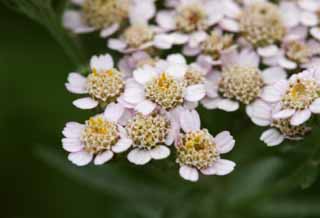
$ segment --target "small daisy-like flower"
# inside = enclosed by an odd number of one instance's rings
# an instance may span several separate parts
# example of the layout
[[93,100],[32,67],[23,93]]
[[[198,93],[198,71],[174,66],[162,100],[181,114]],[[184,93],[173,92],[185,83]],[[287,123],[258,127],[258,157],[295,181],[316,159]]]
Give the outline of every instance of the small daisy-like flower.
[[66,11],[64,14],[64,26],[69,29],[76,33],[85,33],[94,31],[101,30],[100,37],[107,37],[111,35],[119,29],[121,25],[125,23],[128,19],[132,22],[142,21],[146,21],[152,18],[155,13],[155,9],[154,0],[86,0],[72,0],[73,4],[77,5],[80,8],[77,10],[71,9]]
[[314,112],[316,114],[320,113],[320,100],[319,96],[320,90],[320,71],[315,69],[310,69],[298,74],[292,75],[289,80],[281,80],[274,84],[265,88],[261,96],[263,100],[272,103],[279,103],[281,108],[279,112],[274,115],[275,118],[280,119],[289,119],[292,126],[297,126],[302,124],[308,120]]
[[194,84],[188,83],[185,77],[188,69],[186,62],[183,56],[179,55],[169,55],[166,61],[162,60],[158,61],[155,66],[145,65],[145,66],[134,71],[133,74],[134,79],[127,82],[125,92],[122,99],[126,105],[145,115],[152,113],[157,107],[170,111],[186,103],[190,103],[195,104],[203,98],[205,94],[205,88],[204,84]]
[[130,53],[142,50],[150,49],[154,44],[153,40],[155,35],[159,30],[157,27],[142,23],[137,23],[139,24],[133,24],[126,29],[124,31],[122,35],[117,39],[115,38],[109,39],[108,44],[108,46],[112,49],[116,50],[123,53]]
[[283,25],[281,16],[277,6],[270,3],[264,2],[257,2],[259,3],[254,3],[246,7],[240,18],[240,31],[244,38],[255,47],[264,47],[278,42],[282,40],[285,34],[285,26]]
[[104,106],[111,102],[115,102],[117,99],[123,92],[125,84],[123,76],[121,72],[114,68],[114,64],[111,56],[108,53],[107,55],[95,56],[92,57],[90,63],[91,73],[86,77],[85,77],[78,73],[70,73],[68,77],[68,83],[66,83],[66,88],[71,92],[77,94],[87,94],[91,97],[85,97],[74,101],[73,104],[77,107],[81,109],[90,109],[94,108],[100,104]]
[[131,162],[137,165],[142,165],[146,164],[153,159],[158,160],[167,158],[170,154],[170,150],[167,146],[172,144],[178,129],[177,124],[171,116],[165,112],[160,113],[153,113],[149,115],[143,115],[138,113],[129,120],[126,126],[129,138],[133,141],[132,149],[129,153],[127,158]]
[[235,163],[229,160],[221,159],[220,155],[231,151],[235,145],[235,141],[228,131],[221,132],[215,138],[205,129],[200,129],[200,119],[198,113],[195,111],[184,110],[180,115],[180,124],[185,133],[180,135],[176,141],[176,156],[177,154],[176,162],[180,165],[179,173],[182,178],[194,182],[198,181],[199,177],[199,171],[205,175],[220,175],[218,176],[226,175],[233,171]]
[[173,10],[165,10],[158,13],[156,18],[159,26],[169,33],[162,33],[157,35],[155,39],[155,45],[160,48],[167,49],[171,48],[175,44],[179,45],[184,44],[189,48],[197,48],[201,42],[205,40],[207,36],[206,31],[212,26],[225,21],[224,17],[237,17],[240,13],[240,9],[238,5],[231,0],[223,1],[223,2],[214,0],[210,1],[204,0],[181,0],[174,4]]
[[290,119],[287,118],[283,119],[281,118],[279,119],[277,114],[281,111],[281,104],[272,104],[265,102],[261,100],[257,100],[249,107],[247,107],[247,113],[252,121],[259,126],[269,126],[270,128],[263,132],[260,138],[263,142],[267,144],[267,146],[275,146],[281,144],[285,139],[294,140],[301,140],[305,135],[311,131],[311,128],[304,124],[294,126],[290,124]]
[[111,160],[115,153],[120,153],[125,151],[132,145],[132,140],[127,135],[125,129],[118,124],[124,113],[124,108],[119,104],[112,103],[107,107],[103,115],[99,115],[92,117],[83,124],[72,122],[67,123],[63,131],[64,138],[62,140],[63,148],[70,153],[68,159],[77,166],[83,166],[89,164],[94,158],[94,164],[99,165],[103,164]]
[[209,109],[216,109],[216,108],[227,111],[236,111],[239,107],[239,103],[249,105],[257,99],[259,98],[263,87],[268,84],[272,84],[279,79],[286,78],[286,73],[280,68],[268,68],[261,72],[259,68],[259,56],[254,51],[246,49],[238,53],[235,49],[224,54],[223,53],[222,62],[222,72],[213,72],[207,76],[208,79],[206,88],[207,92],[207,97],[202,102],[203,106]]

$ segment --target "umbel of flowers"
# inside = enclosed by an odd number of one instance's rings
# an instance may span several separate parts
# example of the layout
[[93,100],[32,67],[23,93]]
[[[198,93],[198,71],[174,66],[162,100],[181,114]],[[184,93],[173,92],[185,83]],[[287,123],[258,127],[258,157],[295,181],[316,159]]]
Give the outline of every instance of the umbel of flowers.
[[80,72],[69,73],[65,86],[68,91],[79,96],[72,102],[75,107],[86,110],[94,110],[95,114],[82,123],[68,122],[63,130],[62,146],[68,153],[68,159],[77,166],[84,166],[92,162],[96,165],[107,163],[120,153],[131,163],[139,166],[166,159],[173,154],[177,165],[177,170],[182,178],[194,182],[198,180],[200,175],[213,175],[222,176],[231,173],[237,164],[223,157],[235,147],[235,140],[229,131],[223,131],[215,135],[201,125],[201,120],[196,108],[201,105],[208,110],[222,110],[226,112],[234,112],[241,108],[245,108],[245,115],[256,125],[268,128],[261,134],[260,140],[269,146],[279,145],[285,140],[303,140],[313,128],[313,120],[320,112],[320,0],[279,1],[257,0],[167,0],[162,2],[154,0],[71,0],[63,16],[63,23],[66,28],[76,34],[99,32],[106,45],[106,52],[110,49],[117,51],[115,57],[108,54],[94,55],[88,63],[89,74],[85,75]]

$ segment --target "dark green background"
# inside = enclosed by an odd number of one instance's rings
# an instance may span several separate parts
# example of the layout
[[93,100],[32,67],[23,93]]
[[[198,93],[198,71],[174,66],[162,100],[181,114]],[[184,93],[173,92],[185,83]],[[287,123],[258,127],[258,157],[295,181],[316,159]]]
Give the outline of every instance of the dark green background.
[[[0,217],[13,218],[57,217],[61,218],[82,217],[145,217],[149,218],[158,217],[219,217],[223,218],[248,217],[286,218],[313,217],[320,217],[319,181],[305,191],[298,186],[306,180],[315,179],[318,171],[318,165],[313,169],[304,165],[309,159],[309,153],[319,141],[318,131],[306,143],[293,146],[284,144],[281,148],[268,148],[257,139],[262,130],[253,126],[242,113],[229,114],[222,112],[201,111],[203,125],[208,128],[215,134],[224,129],[230,129],[237,139],[237,148],[227,158],[235,160],[238,164],[236,171],[231,176],[202,178],[198,184],[190,184],[180,179],[177,174],[177,166],[158,162],[144,168],[131,166],[123,160],[100,168],[89,167],[78,169],[66,161],[66,153],[61,150],[61,130],[68,120],[83,121],[89,116],[89,112],[80,111],[72,106],[71,102],[75,97],[67,92],[64,87],[68,72],[76,69],[60,47],[43,28],[24,17],[8,10],[0,4],[0,39],[1,107],[0,111],[1,145],[1,162],[0,199],[2,200]],[[105,50],[104,42],[95,38],[82,37],[90,44],[89,54]],[[300,145],[306,148],[302,151],[296,148]],[[168,198],[160,201],[162,193]]]

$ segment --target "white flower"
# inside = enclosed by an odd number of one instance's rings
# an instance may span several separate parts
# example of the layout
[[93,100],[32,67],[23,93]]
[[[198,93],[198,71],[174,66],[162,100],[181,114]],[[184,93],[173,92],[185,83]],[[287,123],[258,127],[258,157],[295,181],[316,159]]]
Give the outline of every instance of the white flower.
[[68,81],[65,85],[68,91],[72,93],[79,94],[89,94],[89,97],[86,97],[75,100],[73,103],[75,106],[81,109],[91,109],[96,107],[99,103],[106,104],[115,101],[121,95],[124,88],[124,79],[122,73],[115,69],[112,57],[108,54],[99,56],[94,56],[91,58],[90,65],[91,72],[86,78],[79,73],[70,73],[68,77]]
[[320,113],[320,100],[319,96],[320,86],[320,71],[315,69],[310,69],[298,74],[292,75],[289,80],[281,80],[274,84],[270,86],[265,87],[262,93],[261,98],[266,101],[272,103],[280,103],[281,110],[275,115],[278,119],[290,119],[290,124],[293,126],[297,126],[302,124],[308,120],[313,113],[316,114]]
[[128,133],[129,138],[133,141],[132,149],[129,153],[127,157],[128,161],[137,165],[145,165],[153,159],[158,160],[167,158],[171,154],[170,149],[166,146],[169,146],[173,143],[179,130],[179,126],[175,118],[169,113],[164,111],[160,111],[160,113],[154,113],[146,116],[138,113],[131,118],[126,125],[126,129]]
[[[171,10],[167,10],[159,11],[156,17],[156,21],[161,28],[168,32],[160,34],[155,37],[155,46],[164,49],[169,49],[174,45],[179,45],[183,44],[190,48],[197,48],[201,42],[205,40],[207,36],[206,32],[211,26],[219,24],[223,26],[232,27],[235,32],[236,32],[238,28],[237,23],[233,22],[234,21],[228,18],[236,18],[240,13],[240,8],[233,0],[226,0],[222,2],[217,0],[213,0],[209,1],[205,0],[181,0],[171,4],[175,7]],[[228,31],[232,31],[231,27]]]
[[227,153],[231,151],[235,145],[235,141],[228,131],[223,131],[214,137],[205,129],[201,129],[200,124],[200,119],[198,113],[194,110],[183,110],[180,115],[180,124],[184,132],[176,141],[177,162],[180,166],[179,173],[182,178],[194,182],[198,181],[200,172],[204,175],[216,175],[221,176],[226,175],[232,172],[236,164],[232,161],[220,158],[221,154]]
[[259,56],[252,50],[248,49],[244,49],[239,53],[234,49],[224,53],[221,57],[222,65],[222,72],[214,71],[207,74],[206,94],[206,98],[201,101],[204,107],[208,109],[219,109],[230,112],[238,109],[241,103],[249,105],[257,99],[259,98],[263,87],[268,84],[272,84],[280,79],[286,79],[286,73],[280,68],[275,67],[266,69],[261,72],[258,67],[260,62]]
[[159,60],[154,66],[146,65],[133,71],[133,79],[127,81],[124,94],[121,102],[127,106],[133,108],[137,111],[145,115],[152,113],[157,107],[164,109],[168,111],[176,108],[184,104],[191,104],[196,105],[205,95],[205,87],[203,83],[188,83],[185,76],[188,75],[188,66],[183,56],[178,54],[168,56],[166,60]]
[[124,108],[119,104],[111,103],[106,109],[103,115],[98,115],[90,118],[84,125],[76,122],[68,122],[63,130],[64,139],[62,139],[63,149],[69,152],[68,159],[77,166],[83,166],[89,164],[94,158],[94,164],[99,165],[103,164],[111,160],[115,153],[120,153],[125,151],[132,145],[132,140],[128,137],[124,128],[118,124],[124,114]]
[[77,5],[80,9],[72,9],[66,10],[63,16],[63,23],[66,28],[71,30],[76,33],[85,33],[100,30],[100,37],[107,37],[115,33],[128,18],[130,22],[138,23],[145,23],[152,18],[155,14],[155,9],[154,0],[110,0],[106,1],[100,0],[72,0],[73,4]]
[[263,132],[260,138],[267,146],[275,146],[281,144],[285,139],[294,140],[300,140],[312,129],[307,126],[303,124],[296,126],[292,126],[289,119],[285,119],[279,118],[285,113],[290,113],[290,111],[281,111],[281,104],[271,104],[259,99],[245,109],[252,122],[259,126],[269,126],[270,128]]

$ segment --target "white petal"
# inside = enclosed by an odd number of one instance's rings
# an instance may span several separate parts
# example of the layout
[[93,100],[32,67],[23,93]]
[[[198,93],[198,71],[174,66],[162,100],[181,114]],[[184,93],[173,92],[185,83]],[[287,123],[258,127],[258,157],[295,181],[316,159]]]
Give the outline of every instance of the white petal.
[[201,84],[195,84],[197,85],[192,85],[187,87],[185,91],[185,98],[187,101],[194,102],[200,101],[201,99],[205,97],[206,93],[205,85]]
[[218,108],[227,112],[231,112],[235,111],[239,109],[239,104],[238,102],[227,99],[221,99],[221,100],[217,102],[218,106]]
[[221,100],[222,99],[214,98],[203,98],[205,99],[201,100],[201,104],[207,109],[216,109],[218,108],[218,104]]
[[194,182],[198,181],[199,177],[199,173],[198,173],[197,169],[187,166],[181,166],[179,170],[179,172],[180,176],[186,180]]
[[133,87],[125,90],[124,95],[124,100],[129,103],[132,104],[137,104],[144,100],[144,91],[143,87]]
[[132,143],[132,140],[128,138],[121,138],[117,143],[117,144],[112,147],[112,151],[116,153],[121,153],[127,150],[131,147]]
[[106,151],[102,153],[97,155],[94,160],[94,164],[97,165],[101,165],[109,161],[113,158],[114,154],[112,151]]
[[128,161],[137,165],[144,165],[148,163],[151,159],[151,155],[149,151],[141,150],[137,149],[133,149],[135,150],[130,151],[127,157]]
[[297,64],[294,62],[284,57],[280,57],[278,61],[279,65],[284,68],[287,69],[292,70],[297,68]]
[[231,18],[238,18],[241,13],[241,9],[239,5],[233,1],[231,1],[225,0],[224,2],[223,0],[224,11],[223,11],[225,15]]
[[239,23],[234,20],[230,19],[225,19],[227,18],[223,19],[219,22],[220,27],[225,30],[231,32],[239,32],[240,30]]
[[295,110],[293,109],[286,109],[282,110],[276,113],[272,116],[275,119],[285,119],[291,117],[295,112]]
[[195,131],[200,129],[200,124],[201,126],[199,114],[194,110],[189,110],[185,109],[180,112],[180,116],[179,116],[181,128],[186,132]]
[[78,5],[78,6],[82,6],[85,0],[71,0],[72,3]]
[[84,166],[90,163],[93,157],[93,155],[88,153],[84,151],[78,151],[80,152],[70,153],[68,156],[68,160],[72,162],[74,164],[78,166]]
[[139,68],[134,71],[133,74],[134,79],[141,84],[145,84],[153,79],[156,75],[155,69],[150,66],[144,66],[143,68]]
[[62,132],[65,137],[70,138],[80,138],[80,136],[84,128],[84,125],[76,122],[68,122],[64,128]]
[[90,67],[93,71],[94,68],[97,72],[103,72],[113,68],[114,67],[114,63],[112,58],[109,54],[105,54],[107,55],[94,56],[91,58],[90,63]]
[[62,139],[63,149],[69,152],[77,152],[82,150],[84,146],[81,142],[79,138],[78,139],[72,138],[64,138]]
[[82,15],[83,17],[82,13],[79,12],[74,10],[67,10],[63,15],[63,24],[65,28],[69,29],[74,32],[77,33],[81,34],[82,33],[86,33],[95,31],[95,28],[93,27],[88,26],[84,21],[83,23]]
[[315,13],[307,12],[303,12],[300,17],[300,20],[303,25],[308,26],[314,26],[318,24],[318,19],[316,14]]
[[187,64],[186,60],[183,55],[179,54],[171,54],[167,56],[166,60],[171,63],[184,65]]
[[310,110],[312,113],[319,114],[320,112],[320,98],[316,99],[310,106]]
[[264,131],[260,138],[260,140],[264,142],[268,146],[274,146],[278,145],[282,143],[284,139],[284,137],[278,130],[271,128],[273,129],[269,129],[265,131]]
[[306,110],[299,111],[294,114],[291,119],[290,122],[291,125],[296,126],[300,125],[307,121],[311,116],[311,111],[308,109],[304,109]]
[[267,85],[271,85],[280,80],[285,80],[287,76],[286,72],[280,67],[271,67],[266,69],[262,72],[262,76],[264,81]]
[[124,108],[121,104],[117,103],[110,103],[106,108],[104,112],[104,118],[111,122],[118,122],[118,121],[121,117],[123,114],[125,109]]
[[189,40],[189,36],[185,34],[179,33],[174,33],[170,34],[170,35],[172,39],[174,44],[178,44],[179,45],[184,44]]
[[114,33],[119,29],[120,25],[117,23],[115,23],[110,26],[105,28],[100,32],[100,36],[103,38],[105,38],[112,35]]
[[184,76],[187,70],[187,66],[186,65],[178,64],[172,64],[174,65],[170,65],[167,69],[167,73],[177,79],[183,79]]
[[293,27],[297,26],[299,24],[300,14],[300,10],[295,2],[283,1],[281,2],[280,3],[280,7],[282,19],[285,26],[290,28]]
[[202,31],[197,31],[199,32],[192,33],[189,40],[189,47],[193,48],[197,48],[201,42],[205,41],[208,35],[206,33]]
[[145,100],[143,101],[136,106],[135,109],[136,111],[142,113],[144,115],[148,115],[154,111],[157,105],[154,103],[148,100]]
[[171,36],[166,34],[158,34],[160,35],[156,35],[153,42],[155,47],[162,49],[170,49],[173,45],[173,40]]
[[127,43],[125,41],[118,39],[109,39],[108,42],[108,47],[115,50],[122,52],[127,47]]
[[175,28],[175,20],[173,14],[169,11],[161,11],[157,13],[156,20],[160,27],[161,27],[167,30],[171,30]]
[[224,131],[220,133],[214,138],[214,140],[217,146],[217,149],[218,153],[222,154],[230,152],[233,148],[235,144],[235,141],[233,137],[231,136],[229,131]]
[[194,56],[198,55],[201,51],[200,47],[194,48],[192,48],[186,44],[185,46],[184,44],[183,51],[182,53],[187,56]]
[[285,80],[281,80],[277,82],[270,86],[266,86],[263,90],[261,96],[262,99],[268,102],[276,102],[281,100],[281,98],[284,94],[288,86],[288,82]]
[[262,47],[258,48],[257,51],[260,56],[265,57],[271,57],[277,54],[279,50],[279,48],[275,45],[269,45],[271,46]]
[[[223,159],[219,159],[213,163],[212,167],[213,167],[215,172],[214,174],[216,175],[223,176],[228,174],[231,173],[234,169],[236,165],[233,161]],[[202,171],[202,173],[206,172],[207,171]]]
[[68,76],[68,83],[65,84],[66,87],[68,91],[69,91],[72,93],[79,94],[83,94],[87,93],[87,80],[85,77],[78,73],[70,73]]
[[319,27],[315,27],[311,29],[310,32],[310,33],[315,39],[320,40],[320,28]]
[[153,0],[141,0],[137,1],[133,1],[134,4],[129,8],[129,19],[131,24],[141,23],[144,24],[148,23],[149,20],[155,15],[156,11],[155,4]]
[[98,102],[93,99],[89,97],[84,97],[86,98],[81,98],[74,101],[73,100],[73,105],[77,107],[77,108],[84,109],[92,109],[98,106]]
[[157,146],[157,147],[151,150],[150,153],[151,157],[156,160],[164,159],[168,157],[170,154],[170,149],[168,147],[164,146]]

